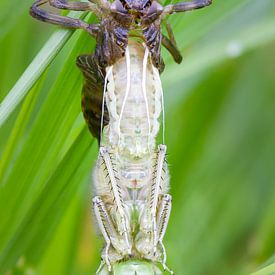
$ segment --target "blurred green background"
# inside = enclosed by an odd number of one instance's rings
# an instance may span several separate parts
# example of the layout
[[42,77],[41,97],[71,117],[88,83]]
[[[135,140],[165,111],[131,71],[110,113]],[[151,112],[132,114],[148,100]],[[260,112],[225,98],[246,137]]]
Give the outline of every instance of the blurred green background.
[[[171,23],[184,59],[181,65],[175,64],[164,49],[163,54],[167,67],[162,75],[166,104],[166,138],[171,175],[171,193],[173,197],[173,208],[165,241],[168,257],[168,265],[178,274],[249,274],[271,258],[275,250],[275,23],[275,0],[215,0],[212,6],[201,10],[171,16]],[[68,35],[68,41],[49,66],[39,77],[36,83],[16,108],[2,107],[1,112],[8,115],[0,130],[0,274],[74,274],[78,275],[93,274],[100,261],[101,240],[97,237],[91,218],[91,200],[92,194],[91,171],[97,155],[97,145],[90,135],[81,114],[80,103],[82,76],[74,64],[78,54],[93,52],[94,41],[82,31],[74,32],[62,31]],[[34,20],[27,14],[32,0],[0,0],[0,102],[4,99],[21,75],[53,33],[60,35],[58,28]],[[37,73],[33,69],[27,76]]]

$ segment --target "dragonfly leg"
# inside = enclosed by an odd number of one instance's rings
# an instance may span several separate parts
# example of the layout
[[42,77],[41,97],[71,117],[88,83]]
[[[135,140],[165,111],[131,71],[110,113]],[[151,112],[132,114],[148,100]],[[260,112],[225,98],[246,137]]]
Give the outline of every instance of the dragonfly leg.
[[167,169],[165,167],[166,146],[164,145],[159,145],[158,148],[157,156],[156,157],[157,161],[155,165],[154,174],[153,172],[154,177],[153,178],[149,196],[149,210],[152,218],[153,226],[153,243],[154,248],[153,250],[155,254],[157,250],[158,239],[157,228],[157,213],[159,201],[159,198],[164,185],[164,182],[166,177],[166,173],[168,173]]
[[167,259],[165,247],[163,243],[163,239],[166,231],[169,220],[172,204],[172,199],[171,195],[167,194],[164,194],[160,200],[159,205],[159,209],[157,221],[158,231],[158,241],[161,246],[163,255],[162,264],[165,270],[169,271],[172,275],[173,273],[166,265],[166,259]]
[[181,54],[179,50],[175,44],[173,44],[172,40],[171,40],[164,35],[162,33],[162,44],[169,52],[172,56],[175,62],[179,64],[182,60],[182,58]]
[[67,28],[78,29],[83,29],[85,30],[93,36],[96,36],[98,30],[98,26],[94,24],[89,24],[79,19],[63,16],[50,12],[47,11],[39,7],[49,2],[49,0],[36,0],[34,4],[31,6],[30,13],[33,17],[39,20],[47,22],[53,24],[62,26]]
[[84,11],[91,10],[93,4],[89,2],[67,2],[67,0],[48,0],[50,5],[56,8],[61,9],[71,10],[80,11]]
[[61,9],[71,10],[78,11],[92,11],[96,13],[103,13],[105,9],[107,12],[110,8],[110,5],[108,1],[102,0],[89,0],[89,2],[69,2],[66,0],[48,0],[50,5],[56,8]]
[[118,182],[118,176],[113,168],[113,164],[110,155],[105,147],[100,147],[100,155],[103,161],[104,166],[103,166],[106,171],[107,180],[109,180],[108,184],[113,198],[113,203],[115,207],[115,211],[113,211],[113,216],[116,222],[118,232],[121,237],[122,235],[126,246],[123,250],[125,254],[131,254],[132,247],[131,246],[131,240],[130,233],[131,231],[129,221],[129,217],[127,216],[125,211],[126,207],[123,200],[122,196],[123,191],[120,186]]
[[99,228],[101,232],[106,243],[106,246],[102,254],[103,261],[105,262],[108,267],[108,270],[111,271],[111,264],[109,258],[109,251],[111,243],[111,239],[116,239],[117,235],[109,216],[109,215],[102,200],[99,196],[95,196],[97,197],[93,198],[93,203],[94,211]]
[[212,0],[197,0],[193,1],[185,2],[180,2],[178,3],[165,6],[163,11],[162,16],[163,17],[170,14],[178,12],[183,12],[192,10],[197,9],[203,8],[212,4]]
[[179,64],[182,62],[182,57],[180,51],[177,46],[177,45],[172,29],[169,21],[167,20],[165,20],[165,26],[168,36],[168,38],[163,35],[162,36],[162,44],[170,53],[173,57],[174,61]]
[[166,18],[165,23],[165,27],[169,38],[172,44],[177,48],[177,45],[174,34],[173,35],[173,31],[170,23]]
[[139,220],[140,226],[140,232],[137,237],[137,248],[142,255],[147,255],[152,259],[159,259],[160,254],[158,248],[159,239],[158,228],[158,216],[160,204],[160,200],[163,196],[165,189],[168,184],[168,173],[167,166],[165,161],[166,149],[166,145],[159,145],[155,160],[155,164],[153,168],[153,173],[152,178],[151,185],[148,190],[149,192],[146,203],[141,211]]

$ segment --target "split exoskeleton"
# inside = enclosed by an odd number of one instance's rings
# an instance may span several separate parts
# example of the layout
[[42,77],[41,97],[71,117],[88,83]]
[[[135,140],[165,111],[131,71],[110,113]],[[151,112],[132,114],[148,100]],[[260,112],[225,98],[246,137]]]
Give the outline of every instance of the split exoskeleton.
[[[166,252],[162,241],[166,230],[171,209],[171,197],[168,193],[169,185],[169,173],[165,159],[166,151],[166,145],[156,146],[156,137],[160,128],[159,118],[163,108],[163,95],[159,74],[164,70],[164,64],[161,57],[161,44],[170,52],[177,63],[181,62],[182,58],[176,46],[175,40],[168,21],[164,20],[169,14],[202,8],[211,4],[211,0],[198,0],[162,6],[156,0],[116,0],[112,2],[104,0],[96,0],[88,2],[68,2],[64,0],[37,0],[31,8],[31,15],[40,20],[70,28],[83,29],[92,35],[96,40],[95,54],[80,55],[77,60],[77,64],[86,79],[82,94],[82,110],[90,130],[100,143],[100,150],[98,160],[94,172],[94,185],[96,195],[93,200],[93,206],[97,222],[106,244],[102,252],[102,264],[107,266],[110,272],[114,263],[131,258],[148,260],[154,262],[159,262],[166,268]],[[97,24],[90,24],[81,20],[63,16],[43,10],[40,6],[47,3],[56,8],[61,9],[94,12],[101,21]],[[162,21],[166,26],[168,37],[163,35],[161,29]]]
[[[116,0],[112,3],[105,0],[97,0],[86,2],[67,2],[67,0],[37,0],[32,6],[30,12],[32,16],[39,20],[69,28],[79,29],[83,29],[93,36],[96,40],[96,47],[94,55],[88,55],[78,56],[77,64],[81,69],[86,79],[86,83],[83,90],[82,107],[85,118],[93,135],[99,139],[100,131],[100,126],[102,95],[106,67],[112,65],[124,55],[128,43],[128,39],[132,37],[140,37],[149,49],[153,64],[161,73],[164,68],[164,64],[161,58],[161,44],[170,52],[177,63],[180,63],[182,59],[181,55],[176,45],[170,26],[165,19],[170,14],[202,8],[211,4],[212,0],[197,0],[190,2],[181,2],[162,7],[157,0]],[[92,11],[101,21],[97,24],[90,24],[81,20],[59,15],[43,10],[40,6],[48,2],[53,7],[60,9],[83,11]],[[161,27],[162,22],[166,22],[165,23],[169,38],[162,34]],[[104,114],[104,125],[108,124],[108,113]]]

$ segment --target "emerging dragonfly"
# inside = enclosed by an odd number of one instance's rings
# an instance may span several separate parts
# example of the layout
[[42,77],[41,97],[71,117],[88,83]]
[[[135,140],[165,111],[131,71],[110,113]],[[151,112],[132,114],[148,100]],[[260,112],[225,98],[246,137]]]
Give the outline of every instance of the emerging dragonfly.
[[[168,5],[164,7],[154,0],[116,0],[112,3],[105,0],[96,0],[88,2],[68,2],[64,0],[37,0],[31,8],[31,15],[40,20],[70,28],[77,28],[84,29],[96,39],[96,48],[94,54],[78,56],[77,64],[85,76],[85,83],[82,95],[82,109],[90,130],[100,143],[100,150],[97,164],[94,171],[94,182],[96,195],[93,200],[94,210],[98,225],[106,243],[101,255],[102,261],[99,271],[106,266],[110,273],[114,263],[132,258],[141,259],[162,263],[163,267],[172,273],[166,266],[166,255],[163,240],[168,222],[171,209],[171,196],[167,193],[169,188],[169,174],[165,159],[166,151],[166,145],[159,145],[156,150],[156,136],[159,130],[159,118],[163,108],[163,98],[162,89],[159,73],[163,71],[164,65],[161,56],[161,44],[170,52],[177,63],[181,62],[182,58],[178,49],[170,26],[165,19],[169,14],[202,8],[211,4],[211,0],[199,0]],[[81,20],[58,15],[44,10],[39,6],[48,3],[55,8],[62,9],[94,12],[101,21],[97,24],[89,24]],[[161,23],[165,21],[168,37],[164,36],[161,31]]]

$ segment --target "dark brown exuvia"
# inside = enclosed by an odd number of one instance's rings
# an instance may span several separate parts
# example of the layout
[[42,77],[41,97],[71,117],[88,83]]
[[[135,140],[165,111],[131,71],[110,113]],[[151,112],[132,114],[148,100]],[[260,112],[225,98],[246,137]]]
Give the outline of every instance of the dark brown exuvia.
[[[180,63],[182,60],[181,54],[177,48],[171,28],[167,20],[163,20],[169,15],[178,12],[183,12],[202,8],[211,4],[213,0],[197,0],[189,2],[181,2],[174,4],[163,6],[156,0],[115,0],[113,3],[106,0],[89,0],[89,2],[67,2],[67,0],[37,0],[31,7],[30,14],[34,17],[39,20],[69,28],[79,29],[83,29],[93,36],[96,40],[95,54],[81,55],[77,58],[77,65],[81,70],[85,78],[85,83],[82,95],[82,109],[90,130],[93,136],[99,139],[100,135],[102,106],[102,100],[105,72],[105,68],[112,65],[119,59],[124,56],[129,37],[136,37],[145,43],[150,52],[152,61],[155,67],[162,73],[164,65],[161,55],[161,45],[163,45],[171,54],[176,62]],[[93,12],[101,21],[97,24],[89,24],[81,20],[59,15],[42,9],[40,6],[47,3],[58,9]],[[164,22],[169,37],[162,34],[161,25]],[[108,114],[105,107],[104,116],[104,125],[108,124]]]

